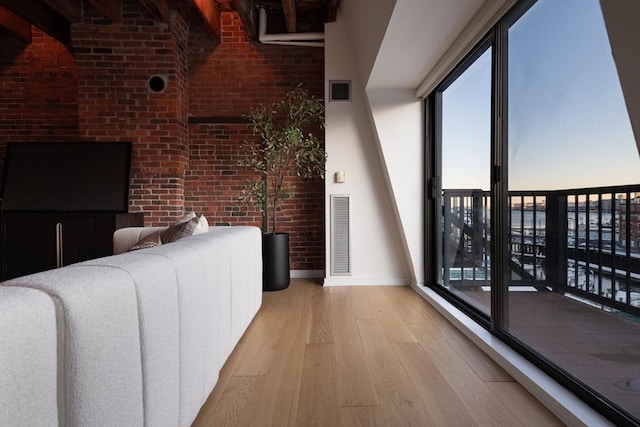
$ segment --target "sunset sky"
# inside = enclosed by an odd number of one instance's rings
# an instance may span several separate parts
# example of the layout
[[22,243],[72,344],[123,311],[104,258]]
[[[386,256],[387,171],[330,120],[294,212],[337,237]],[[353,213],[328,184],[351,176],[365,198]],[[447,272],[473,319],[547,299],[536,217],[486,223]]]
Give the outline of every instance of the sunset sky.
[[[540,0],[509,31],[509,189],[514,190],[564,189],[640,183],[640,159],[624,101],[598,0]],[[443,188],[476,188],[489,189],[490,157],[490,120],[491,50],[487,52],[443,93]]]

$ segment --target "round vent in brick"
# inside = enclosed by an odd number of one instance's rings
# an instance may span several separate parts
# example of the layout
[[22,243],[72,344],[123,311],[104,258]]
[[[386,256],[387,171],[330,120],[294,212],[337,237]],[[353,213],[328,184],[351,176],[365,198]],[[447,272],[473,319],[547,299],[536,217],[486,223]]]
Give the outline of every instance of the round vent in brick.
[[166,82],[164,77],[156,75],[154,75],[149,79],[148,84],[150,90],[154,92],[163,92],[166,86]]

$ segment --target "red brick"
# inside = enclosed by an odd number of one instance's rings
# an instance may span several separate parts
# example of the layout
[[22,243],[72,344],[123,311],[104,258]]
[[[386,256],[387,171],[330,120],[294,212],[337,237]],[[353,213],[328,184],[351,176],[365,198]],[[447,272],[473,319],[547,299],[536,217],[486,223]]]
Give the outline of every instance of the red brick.
[[[152,21],[138,1],[124,0],[123,23],[109,23],[85,0],[83,22],[72,24],[72,44],[67,48],[33,27],[33,43],[26,45],[0,34],[0,158],[8,141],[131,141],[133,145],[130,200],[130,212],[144,212],[146,225],[167,225],[189,209],[204,213],[212,224],[242,224],[261,225],[261,214],[255,207],[242,205],[237,200],[244,181],[251,173],[238,167],[238,161],[245,155],[239,143],[250,136],[245,124],[189,124],[188,117],[241,117],[251,106],[279,99],[289,89],[301,83],[318,97],[323,97],[323,50],[318,48],[263,45],[248,40],[237,13],[223,12],[221,16],[223,43],[213,41],[198,15],[180,2],[171,25]],[[298,195],[285,203],[279,215],[281,231],[290,232],[292,269],[324,269],[324,187],[321,181],[303,182],[292,176],[290,181],[298,187]],[[147,81],[154,74],[167,76],[167,87],[160,94],[147,89]]]

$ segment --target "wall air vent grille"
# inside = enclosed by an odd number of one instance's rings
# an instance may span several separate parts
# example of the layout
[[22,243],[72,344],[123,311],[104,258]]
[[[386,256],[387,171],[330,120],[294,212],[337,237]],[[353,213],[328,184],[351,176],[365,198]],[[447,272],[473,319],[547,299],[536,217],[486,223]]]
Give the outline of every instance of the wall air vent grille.
[[351,81],[343,80],[339,81],[329,81],[329,102],[351,102]]
[[350,202],[351,196],[347,195],[331,195],[331,275],[349,275],[351,272],[350,255]]

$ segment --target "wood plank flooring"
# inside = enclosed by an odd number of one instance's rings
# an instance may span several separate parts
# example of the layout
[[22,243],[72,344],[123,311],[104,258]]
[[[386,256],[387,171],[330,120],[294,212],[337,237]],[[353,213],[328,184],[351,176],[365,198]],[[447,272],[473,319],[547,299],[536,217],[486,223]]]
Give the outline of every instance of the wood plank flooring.
[[222,370],[219,381],[192,426],[475,426],[560,426],[561,422],[462,334],[408,287],[323,287],[311,280],[294,279],[287,290],[264,293],[262,307]]

